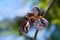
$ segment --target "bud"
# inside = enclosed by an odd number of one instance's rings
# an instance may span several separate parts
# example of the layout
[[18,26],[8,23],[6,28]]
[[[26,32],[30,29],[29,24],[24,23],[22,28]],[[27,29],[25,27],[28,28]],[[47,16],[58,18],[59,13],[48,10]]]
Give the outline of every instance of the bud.
[[24,32],[27,33],[30,27],[30,25],[29,21],[24,21],[20,24],[19,29],[20,34],[21,36]]
[[41,25],[41,21],[42,20],[38,19],[34,22],[34,26],[37,30],[42,29],[43,26]]
[[24,32],[27,33],[28,33],[29,29],[30,29],[30,25],[29,21],[27,21],[25,27],[24,28]]
[[42,17],[41,22],[43,26],[44,27],[48,26],[48,22],[44,17],[43,19]]
[[34,25],[34,27],[38,30],[42,29],[47,26],[48,26],[48,21],[44,18],[40,19],[35,20]]

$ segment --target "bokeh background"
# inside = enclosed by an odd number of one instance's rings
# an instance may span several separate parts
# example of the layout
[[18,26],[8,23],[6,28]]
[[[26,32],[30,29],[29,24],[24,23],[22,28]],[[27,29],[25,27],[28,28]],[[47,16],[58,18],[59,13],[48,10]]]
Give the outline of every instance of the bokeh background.
[[[48,6],[50,2],[50,0],[0,0],[0,40],[33,40],[33,38],[36,30],[32,25],[28,33],[21,36],[19,35],[18,28],[19,24],[24,20],[24,16],[34,7],[38,7],[41,11],[41,13],[45,12],[48,7]],[[37,36],[37,40],[60,40],[60,0],[55,0],[55,2],[49,11],[45,18],[49,21],[49,23],[48,27],[45,28],[39,31]]]

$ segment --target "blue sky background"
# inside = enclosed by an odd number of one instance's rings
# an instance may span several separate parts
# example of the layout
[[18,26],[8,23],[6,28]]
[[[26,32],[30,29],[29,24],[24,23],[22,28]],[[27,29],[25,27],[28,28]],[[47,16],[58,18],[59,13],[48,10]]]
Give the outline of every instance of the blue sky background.
[[22,16],[26,15],[26,13],[30,11],[33,6],[33,2],[38,2],[36,0],[32,1],[33,0],[29,0],[27,3],[26,0],[0,0],[0,20],[3,20],[5,18],[11,18],[12,19],[16,17],[17,16]]

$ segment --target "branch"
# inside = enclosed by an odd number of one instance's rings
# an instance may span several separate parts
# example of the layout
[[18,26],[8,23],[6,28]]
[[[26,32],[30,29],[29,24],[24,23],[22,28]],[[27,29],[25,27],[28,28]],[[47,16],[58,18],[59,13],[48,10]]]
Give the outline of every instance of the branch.
[[36,40],[37,35],[39,30],[36,30],[33,40]]
[[56,0],[50,0],[51,2],[48,7],[46,11],[44,12],[43,16],[44,18],[52,6],[55,1]]
[[[51,0],[51,2],[46,11],[44,12],[43,16],[44,18],[52,6],[54,2],[54,0]],[[39,30],[36,30],[33,40],[36,40],[37,35]]]

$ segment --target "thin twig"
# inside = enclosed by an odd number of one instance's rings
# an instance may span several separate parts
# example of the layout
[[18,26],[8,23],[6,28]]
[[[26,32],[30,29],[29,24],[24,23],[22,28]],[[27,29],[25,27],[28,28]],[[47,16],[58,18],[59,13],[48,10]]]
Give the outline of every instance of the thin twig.
[[36,40],[37,35],[39,30],[36,30],[33,40]]
[[[52,6],[54,2],[54,0],[51,0],[51,2],[46,11],[44,12],[43,16],[44,18]],[[36,30],[33,40],[36,40],[37,36],[39,30]]]
[[54,2],[54,0],[51,0],[51,2],[48,7],[46,11],[44,12],[43,16],[44,18],[52,6]]

